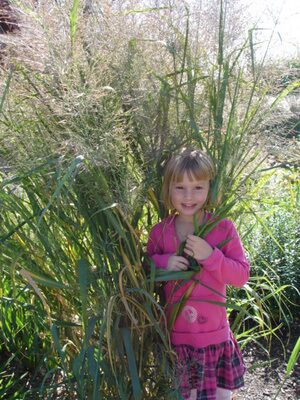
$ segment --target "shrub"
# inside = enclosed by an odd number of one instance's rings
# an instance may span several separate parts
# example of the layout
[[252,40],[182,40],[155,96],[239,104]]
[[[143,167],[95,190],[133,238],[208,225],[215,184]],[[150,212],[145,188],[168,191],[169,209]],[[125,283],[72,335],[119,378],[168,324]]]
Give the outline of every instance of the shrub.
[[299,293],[297,289],[300,285],[299,266],[300,268],[300,230],[298,210],[299,210],[299,179],[296,172],[292,171],[284,174],[280,171],[272,175],[268,185],[264,188],[265,194],[259,193],[260,198],[256,211],[261,223],[254,225],[245,239],[248,248],[250,249],[253,265],[259,275],[265,274],[268,269],[268,278],[280,285],[288,285],[284,293],[287,298],[297,305]]

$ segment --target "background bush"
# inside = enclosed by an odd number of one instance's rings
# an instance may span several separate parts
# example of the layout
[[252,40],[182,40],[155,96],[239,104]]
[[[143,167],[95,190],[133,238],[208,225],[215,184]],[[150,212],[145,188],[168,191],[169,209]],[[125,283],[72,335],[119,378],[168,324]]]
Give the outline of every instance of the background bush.
[[285,291],[286,296],[294,305],[298,303],[299,296],[300,280],[298,272],[300,264],[299,229],[300,223],[298,210],[300,197],[299,170],[291,168],[290,170],[281,170],[274,172],[269,175],[268,181],[263,190],[268,192],[268,199],[260,190],[256,195],[260,198],[256,203],[255,210],[260,221],[251,228],[250,234],[245,236],[245,241],[251,250],[253,263],[257,273],[261,275],[267,273],[271,280],[289,286]]

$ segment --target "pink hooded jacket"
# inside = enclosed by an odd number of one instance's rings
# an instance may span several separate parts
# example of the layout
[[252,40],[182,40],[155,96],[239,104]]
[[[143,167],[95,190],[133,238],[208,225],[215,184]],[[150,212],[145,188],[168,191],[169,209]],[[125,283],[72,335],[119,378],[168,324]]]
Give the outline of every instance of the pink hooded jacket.
[[[206,259],[198,262],[203,268],[193,277],[199,281],[192,291],[184,307],[178,316],[171,332],[171,342],[175,345],[185,344],[198,348],[220,343],[230,339],[231,333],[225,307],[216,303],[226,303],[226,285],[232,285],[236,287],[242,287],[247,281],[249,277],[249,265],[247,261],[237,232],[232,222],[227,219],[223,219],[206,235],[205,240],[213,247],[213,253]],[[175,230],[175,223],[176,215],[171,215],[153,227],[150,234],[147,246],[147,252],[158,268],[165,269],[170,256],[176,253],[180,242]],[[192,281],[180,285],[178,281],[168,281],[164,289],[167,301],[167,316],[169,316],[174,303],[178,302],[192,283]],[[217,245],[226,242],[219,250]]]

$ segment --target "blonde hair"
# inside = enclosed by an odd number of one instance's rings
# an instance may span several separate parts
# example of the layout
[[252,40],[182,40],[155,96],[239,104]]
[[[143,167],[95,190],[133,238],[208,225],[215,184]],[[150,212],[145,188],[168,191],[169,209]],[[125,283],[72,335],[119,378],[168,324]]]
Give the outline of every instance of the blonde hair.
[[215,169],[213,162],[210,156],[200,150],[190,149],[184,149],[179,154],[171,157],[165,168],[162,189],[162,198],[166,208],[170,210],[174,208],[171,201],[171,188],[174,183],[182,181],[185,172],[191,180],[195,177],[198,180],[207,180],[211,181],[214,177]]

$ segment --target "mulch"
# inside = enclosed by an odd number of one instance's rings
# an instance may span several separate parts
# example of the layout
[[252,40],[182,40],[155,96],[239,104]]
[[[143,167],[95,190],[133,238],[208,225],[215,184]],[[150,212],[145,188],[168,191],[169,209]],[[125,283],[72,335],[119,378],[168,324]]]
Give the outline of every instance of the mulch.
[[[280,334],[280,338],[286,347],[286,356],[282,345],[278,339],[273,339],[269,355],[264,352],[260,346],[251,344],[247,346],[243,352],[246,365],[248,369],[245,375],[245,386],[236,394],[236,400],[273,400],[285,377],[285,372],[290,355],[300,334],[300,320],[294,322],[290,332],[283,330]],[[300,364],[298,358],[298,362],[295,366],[291,375],[280,390],[276,400],[300,400]]]

